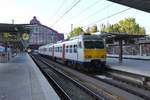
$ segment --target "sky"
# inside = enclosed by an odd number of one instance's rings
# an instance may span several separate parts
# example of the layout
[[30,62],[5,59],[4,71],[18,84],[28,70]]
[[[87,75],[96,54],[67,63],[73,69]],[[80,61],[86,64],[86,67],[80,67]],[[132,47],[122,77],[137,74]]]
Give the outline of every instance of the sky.
[[[107,17],[116,13],[129,8],[125,6],[107,1],[108,0],[1,0],[0,3],[0,13],[1,11],[0,18],[0,23],[12,23],[13,19],[15,24],[28,24],[33,17],[34,16],[36,16],[39,21],[43,24],[50,27],[59,32],[65,34],[65,37],[71,30],[71,24],[73,24],[73,28],[78,27],[83,27],[83,29],[85,29],[92,26],[96,24],[99,30],[101,24],[103,24],[107,25],[108,23],[111,24],[117,23],[121,20],[122,20],[126,18],[132,17],[136,19],[136,21],[140,26],[145,27],[147,35],[148,34],[150,34],[150,25],[149,23],[150,13],[149,13],[131,8],[128,10],[124,12],[109,18]],[[80,2],[67,13],[65,14],[68,10],[69,9],[78,1]],[[104,18],[107,18],[104,20],[100,20]]]

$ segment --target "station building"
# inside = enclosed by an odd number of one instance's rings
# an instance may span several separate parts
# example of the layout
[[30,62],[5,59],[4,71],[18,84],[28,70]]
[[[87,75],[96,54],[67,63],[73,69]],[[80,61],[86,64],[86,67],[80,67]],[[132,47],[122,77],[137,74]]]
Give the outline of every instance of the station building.
[[44,45],[50,43],[56,43],[57,41],[64,40],[64,35],[59,33],[55,30],[45,25],[41,24],[39,20],[36,20],[38,19],[34,16],[32,20],[30,22],[31,27],[30,36],[29,44],[28,48],[34,49],[38,49],[39,46]]

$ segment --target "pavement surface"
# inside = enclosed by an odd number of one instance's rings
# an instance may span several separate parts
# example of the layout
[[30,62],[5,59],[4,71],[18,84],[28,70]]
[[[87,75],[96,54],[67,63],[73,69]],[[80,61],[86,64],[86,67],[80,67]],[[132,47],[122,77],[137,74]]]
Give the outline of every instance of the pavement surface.
[[23,55],[19,55],[11,60],[9,63],[0,63],[0,100],[61,100],[45,78],[38,68],[29,56],[28,54],[24,53]]
[[[123,55],[123,58],[130,59],[143,60],[149,60],[150,62],[150,56],[146,56],[134,55]],[[118,58],[119,56],[120,55],[111,54],[107,54],[107,57],[112,58]]]
[[150,61],[139,60],[127,59],[123,59],[122,63],[119,63],[119,59],[117,58],[107,58],[107,63],[108,67],[112,69],[119,70],[132,73],[146,76],[150,77]]

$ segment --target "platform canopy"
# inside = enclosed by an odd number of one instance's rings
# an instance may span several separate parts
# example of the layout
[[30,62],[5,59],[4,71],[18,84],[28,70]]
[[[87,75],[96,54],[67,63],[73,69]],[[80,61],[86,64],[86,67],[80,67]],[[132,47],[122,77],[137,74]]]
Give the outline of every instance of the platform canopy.
[[0,33],[5,32],[12,32],[10,33],[22,32],[29,31],[28,27],[27,26],[31,24],[10,24],[0,23]]
[[113,39],[119,42],[120,51],[119,54],[119,62],[122,62],[123,54],[123,40],[127,40],[135,38],[139,38],[147,36],[145,35],[133,35],[127,34],[123,32],[107,32],[109,33],[105,32],[103,32],[99,35],[103,38],[105,38],[105,40],[108,40]]
[[[29,34],[31,29],[30,30],[30,26],[33,26],[29,24],[14,24],[0,23],[0,38],[1,36],[0,40],[0,44],[5,46],[9,44],[9,46],[17,47],[15,46],[22,48],[24,48],[27,43],[22,38],[22,34],[27,33]],[[3,34],[7,34],[8,33],[12,35],[12,38],[8,40],[3,40],[2,37],[3,39]],[[16,36],[14,40],[13,38],[13,34],[14,35]]]
[[100,36],[107,39],[113,38],[117,40],[125,40],[131,38],[139,38],[147,36],[145,35],[133,35],[127,34],[123,32],[102,32],[102,34]]
[[107,0],[110,1],[124,5],[137,9],[148,12],[150,13],[150,0]]

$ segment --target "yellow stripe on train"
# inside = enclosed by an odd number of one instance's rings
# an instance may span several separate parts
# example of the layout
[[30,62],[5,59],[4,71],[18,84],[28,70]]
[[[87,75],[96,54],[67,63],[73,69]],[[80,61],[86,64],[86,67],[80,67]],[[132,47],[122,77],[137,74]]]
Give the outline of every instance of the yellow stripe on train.
[[85,59],[105,59],[106,57],[106,50],[104,49],[85,49],[84,51],[84,55]]

